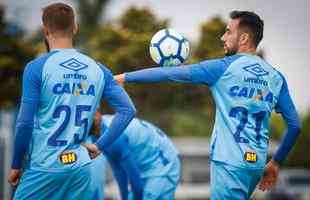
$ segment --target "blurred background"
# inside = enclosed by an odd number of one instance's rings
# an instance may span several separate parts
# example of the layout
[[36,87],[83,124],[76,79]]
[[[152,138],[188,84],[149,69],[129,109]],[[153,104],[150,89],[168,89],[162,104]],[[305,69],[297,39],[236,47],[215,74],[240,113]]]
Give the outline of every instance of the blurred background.
[[[307,20],[310,16],[308,10],[310,6],[310,1],[305,0],[289,1],[234,0],[228,1],[194,0],[188,1],[166,0],[68,0],[64,1],[40,0],[0,0],[0,159],[0,199],[9,199],[11,190],[6,181],[6,176],[10,166],[15,120],[21,94],[21,81],[23,69],[28,61],[45,52],[41,30],[41,8],[53,2],[64,2],[74,7],[80,29],[75,41],[76,47],[110,68],[114,74],[155,66],[150,57],[148,48],[151,37],[159,30],[167,27],[175,29],[191,41],[191,54],[187,64],[223,56],[223,50],[220,38],[224,32],[230,11],[237,9],[255,11],[265,20],[265,34],[258,53],[285,75],[289,86],[292,97],[299,111],[302,123],[302,132],[297,143],[285,163],[277,186],[274,191],[267,193],[256,191],[253,199],[305,199],[310,200],[310,157],[308,153],[310,149],[310,85],[308,60],[310,55],[310,41],[309,37],[310,25]],[[184,84],[148,84],[146,85],[127,85],[126,89],[133,99],[138,110],[138,116],[155,124],[165,131],[173,140],[181,152],[183,164],[183,176],[182,183],[177,192],[177,199],[209,199],[209,169],[208,164],[209,148],[208,143],[214,120],[214,106],[208,88],[204,86],[192,86]],[[285,127],[280,116],[275,114],[271,117],[270,134],[271,132],[270,155],[275,151]],[[115,187],[108,178],[107,197],[114,199],[117,192]],[[105,108],[105,112],[111,112],[110,108]]]

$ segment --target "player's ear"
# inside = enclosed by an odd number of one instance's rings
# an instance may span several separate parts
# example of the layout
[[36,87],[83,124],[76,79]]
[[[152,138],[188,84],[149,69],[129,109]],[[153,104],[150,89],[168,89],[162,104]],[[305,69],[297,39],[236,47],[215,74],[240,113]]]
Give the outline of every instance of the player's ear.
[[49,31],[47,27],[45,26],[43,26],[42,29],[42,31],[45,37],[47,37],[49,35]]
[[78,30],[78,25],[76,23],[73,28],[73,35],[77,34]]
[[239,41],[241,45],[243,45],[247,44],[250,40],[250,34],[246,32],[243,32],[240,36],[240,40]]

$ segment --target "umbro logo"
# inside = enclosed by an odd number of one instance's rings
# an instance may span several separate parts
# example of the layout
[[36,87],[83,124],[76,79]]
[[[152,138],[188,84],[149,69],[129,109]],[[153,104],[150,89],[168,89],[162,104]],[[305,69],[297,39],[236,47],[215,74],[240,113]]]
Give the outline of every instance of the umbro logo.
[[88,67],[89,66],[81,62],[74,58],[71,58],[69,59],[64,62],[63,62],[59,64],[63,67],[77,72],[78,71],[84,69]]
[[245,70],[248,72],[249,72],[257,76],[264,76],[269,74],[269,72],[268,72],[262,68],[259,64],[252,64],[254,65],[250,65],[242,68]]

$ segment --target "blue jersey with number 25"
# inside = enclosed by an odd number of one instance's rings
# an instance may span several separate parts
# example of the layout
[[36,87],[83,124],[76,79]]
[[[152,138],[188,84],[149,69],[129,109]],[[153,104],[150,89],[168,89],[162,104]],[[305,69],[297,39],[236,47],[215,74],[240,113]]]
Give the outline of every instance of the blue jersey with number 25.
[[90,159],[86,150],[80,143],[86,139],[92,120],[95,111],[101,98],[105,84],[105,74],[102,66],[98,65],[95,61],[73,49],[64,49],[62,50],[55,50],[48,54],[30,63],[28,67],[34,68],[37,64],[39,69],[43,71],[40,74],[40,103],[35,118],[35,122],[29,152],[29,167],[33,169],[53,171],[61,171],[76,168],[90,162]]

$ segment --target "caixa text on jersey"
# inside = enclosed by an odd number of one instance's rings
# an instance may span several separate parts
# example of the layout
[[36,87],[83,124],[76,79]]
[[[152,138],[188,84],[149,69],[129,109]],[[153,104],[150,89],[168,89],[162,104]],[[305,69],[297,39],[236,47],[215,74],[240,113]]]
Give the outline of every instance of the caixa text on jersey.
[[76,96],[83,95],[91,96],[95,96],[95,85],[91,84],[86,83],[88,82],[83,82],[81,83],[56,83],[53,87],[53,93],[58,95],[67,94],[71,94]]

